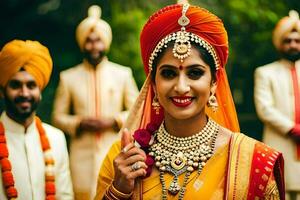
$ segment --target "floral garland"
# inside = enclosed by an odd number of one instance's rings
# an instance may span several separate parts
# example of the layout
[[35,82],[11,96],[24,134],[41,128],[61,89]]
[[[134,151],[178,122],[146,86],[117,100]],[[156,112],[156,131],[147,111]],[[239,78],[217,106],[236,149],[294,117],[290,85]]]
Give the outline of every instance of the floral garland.
[[[45,130],[42,126],[41,120],[37,116],[35,119],[37,128],[39,133],[40,139],[41,144],[44,155],[45,167],[45,191],[46,195],[45,200],[55,200],[55,195],[56,191],[55,187],[54,164],[54,160],[51,154],[51,149],[49,141],[45,132]],[[1,121],[0,123],[0,163],[2,171],[2,178],[5,189],[6,195],[9,200],[17,199],[18,195],[17,189],[15,187],[14,177],[13,177],[11,164],[8,158],[9,154],[7,146],[5,134],[5,130]]]
[[153,144],[154,140],[154,134],[159,127],[161,125],[156,123],[150,122],[151,123],[147,124],[146,129],[138,129],[134,132],[133,137],[135,140],[135,145],[145,151],[147,157],[145,162],[148,167],[146,170],[146,176],[143,178],[145,178],[149,177],[152,171],[153,166],[155,162],[154,157],[149,155],[149,149],[152,144]]

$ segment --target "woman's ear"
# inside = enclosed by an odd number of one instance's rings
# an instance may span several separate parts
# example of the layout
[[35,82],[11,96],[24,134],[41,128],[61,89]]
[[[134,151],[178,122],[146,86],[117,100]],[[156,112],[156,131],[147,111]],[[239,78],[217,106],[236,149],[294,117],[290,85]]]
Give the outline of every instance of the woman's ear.
[[156,86],[154,82],[152,80],[151,85],[153,90],[156,95]]

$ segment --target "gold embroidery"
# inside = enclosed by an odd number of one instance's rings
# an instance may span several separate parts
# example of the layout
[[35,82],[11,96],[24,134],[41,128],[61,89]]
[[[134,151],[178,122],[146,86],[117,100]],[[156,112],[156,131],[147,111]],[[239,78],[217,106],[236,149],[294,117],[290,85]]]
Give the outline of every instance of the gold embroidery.
[[263,174],[262,177],[263,180],[266,181],[270,178],[265,174]]
[[269,149],[267,148],[265,148],[265,151],[269,151]]
[[272,171],[271,170],[271,168],[267,167],[265,167],[265,170],[268,172]]
[[275,181],[276,180],[271,180],[269,184],[267,186],[265,193],[265,200],[280,200],[279,189],[278,191],[277,185]]
[[269,157],[270,160],[275,161],[275,158],[271,157]]
[[269,161],[267,163],[272,166],[273,166],[273,163]]
[[260,184],[259,187],[259,189],[263,191],[264,190],[264,186]]

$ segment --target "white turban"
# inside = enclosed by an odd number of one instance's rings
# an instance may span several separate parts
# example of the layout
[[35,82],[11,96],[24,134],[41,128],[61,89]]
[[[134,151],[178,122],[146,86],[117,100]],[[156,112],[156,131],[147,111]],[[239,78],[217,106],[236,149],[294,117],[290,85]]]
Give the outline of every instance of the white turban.
[[110,46],[112,39],[112,33],[110,25],[108,23],[101,19],[101,9],[100,7],[96,5],[92,5],[88,10],[88,17],[83,20],[78,26],[76,30],[76,38],[79,46],[81,50],[83,50],[86,39],[91,32],[94,31],[97,33],[103,42],[105,46],[105,49],[108,50]]
[[293,30],[296,30],[299,34],[300,32],[300,23],[298,11],[292,10],[289,12],[289,16],[283,17],[277,24],[273,32],[273,43],[277,50],[279,50],[281,47],[282,41],[285,35]]

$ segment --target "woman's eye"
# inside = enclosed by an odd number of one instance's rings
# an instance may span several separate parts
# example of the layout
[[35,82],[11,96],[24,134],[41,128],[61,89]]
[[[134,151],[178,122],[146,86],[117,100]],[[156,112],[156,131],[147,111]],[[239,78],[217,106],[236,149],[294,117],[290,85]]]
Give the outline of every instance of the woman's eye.
[[200,69],[191,69],[187,71],[187,74],[190,79],[196,80],[200,78],[204,73],[204,71]]
[[177,75],[176,71],[175,71],[171,69],[163,69],[160,73],[162,77],[167,79],[171,79],[177,76]]

